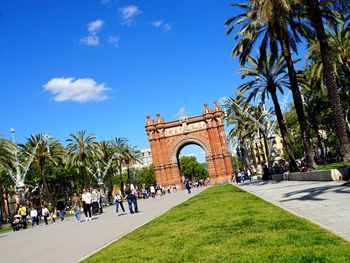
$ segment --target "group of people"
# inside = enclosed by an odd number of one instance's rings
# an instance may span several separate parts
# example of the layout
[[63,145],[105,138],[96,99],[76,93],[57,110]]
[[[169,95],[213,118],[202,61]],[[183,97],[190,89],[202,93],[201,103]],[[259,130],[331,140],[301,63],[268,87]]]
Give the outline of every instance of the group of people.
[[53,215],[49,210],[46,205],[42,205],[40,209],[35,208],[32,204],[28,209],[26,205],[20,204],[19,206],[18,213],[19,214],[15,215],[11,223],[11,225],[14,231],[18,231],[21,228],[25,229],[28,227],[27,218],[29,214],[31,222],[32,227],[36,226],[34,225],[39,225],[41,217],[42,218],[43,218],[45,224],[48,225],[48,218],[51,218],[51,222],[55,222],[55,219]]
[[236,183],[243,183],[247,180],[252,181],[252,176],[253,178],[254,173],[253,169],[250,168],[246,169],[241,169],[243,168],[239,169],[237,174],[232,176],[232,181],[236,181]]

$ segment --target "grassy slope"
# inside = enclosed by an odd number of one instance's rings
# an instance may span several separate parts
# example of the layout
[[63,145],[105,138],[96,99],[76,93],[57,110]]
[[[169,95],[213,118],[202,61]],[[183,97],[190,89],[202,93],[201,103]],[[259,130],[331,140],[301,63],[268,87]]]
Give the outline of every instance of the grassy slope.
[[349,262],[350,256],[350,244],[304,219],[295,216],[231,185],[224,186],[214,186],[178,206],[156,219],[126,236],[89,258],[86,262]]

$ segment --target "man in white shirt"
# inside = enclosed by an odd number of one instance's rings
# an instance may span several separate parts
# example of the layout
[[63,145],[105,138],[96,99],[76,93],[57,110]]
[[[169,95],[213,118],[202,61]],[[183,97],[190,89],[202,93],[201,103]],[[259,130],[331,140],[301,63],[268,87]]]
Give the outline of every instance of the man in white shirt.
[[91,221],[91,214],[92,198],[91,194],[87,188],[84,188],[83,191],[82,197],[84,212],[86,218],[85,221]]

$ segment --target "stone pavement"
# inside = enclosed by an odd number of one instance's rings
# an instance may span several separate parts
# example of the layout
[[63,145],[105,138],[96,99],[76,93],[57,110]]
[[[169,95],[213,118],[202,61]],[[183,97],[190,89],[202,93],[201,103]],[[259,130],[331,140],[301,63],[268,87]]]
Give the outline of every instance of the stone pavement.
[[246,182],[238,185],[239,187],[267,201],[283,208],[297,215],[305,218],[332,232],[350,242],[350,182],[338,181],[325,182],[317,181],[279,181],[281,182],[271,181],[266,182],[260,181]]
[[[167,194],[161,198],[142,200],[138,202],[140,213],[131,215],[129,214],[117,217],[115,211],[115,206],[111,206],[105,209],[103,214],[95,216],[92,221],[76,223],[75,217],[69,217],[60,223],[59,219],[53,224],[37,226],[16,232],[11,232],[0,234],[0,254],[1,262],[33,262],[37,263],[42,262],[75,262],[91,254],[97,250],[157,217],[177,205],[207,188],[202,188],[192,189],[192,194],[189,195],[186,190],[179,191],[171,194]],[[128,212],[126,202],[124,206]],[[86,218],[82,213],[82,219]]]

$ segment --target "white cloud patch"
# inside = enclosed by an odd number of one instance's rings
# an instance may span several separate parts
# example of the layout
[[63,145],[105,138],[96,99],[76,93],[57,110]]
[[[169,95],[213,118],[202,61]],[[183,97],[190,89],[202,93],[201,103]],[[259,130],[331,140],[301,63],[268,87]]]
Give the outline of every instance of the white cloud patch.
[[163,29],[164,32],[167,32],[171,30],[172,29],[172,25],[168,23],[166,23],[162,20],[159,20],[151,22],[151,25],[156,28],[160,28]]
[[93,21],[89,23],[88,22],[87,28],[88,26],[88,32],[92,35],[96,35],[102,28],[104,24],[104,21],[100,20],[95,20],[97,21]]
[[105,83],[98,84],[94,79],[88,78],[77,79],[72,77],[67,78],[54,78],[49,81],[44,85],[43,84],[44,89],[48,91],[53,95],[53,99],[58,102],[71,101],[82,103],[86,102],[95,101],[102,101],[107,99],[107,95],[104,93],[111,89],[108,89]]
[[99,45],[100,41],[100,37],[96,35],[102,30],[104,23],[104,21],[102,20],[96,20],[87,24],[87,28],[89,35],[80,39],[80,43],[81,42],[89,46],[95,46]]
[[124,25],[130,26],[135,25],[135,17],[141,14],[142,12],[137,6],[133,5],[129,5],[121,8],[119,10],[121,18],[121,22],[123,26]]
[[172,25],[168,23],[167,23],[163,25],[163,30],[166,32],[170,31],[172,29]]
[[176,115],[179,119],[181,116],[181,115],[185,114],[185,108],[183,105],[176,114]]
[[83,43],[89,46],[95,46],[99,45],[99,37],[94,35],[90,35],[86,37],[85,37],[79,40]]
[[108,41],[108,43],[114,46],[114,47],[118,47],[120,37],[118,36],[109,36]]
[[163,23],[163,21],[161,20],[157,20],[159,21],[155,21],[150,24],[155,27],[160,27]]

